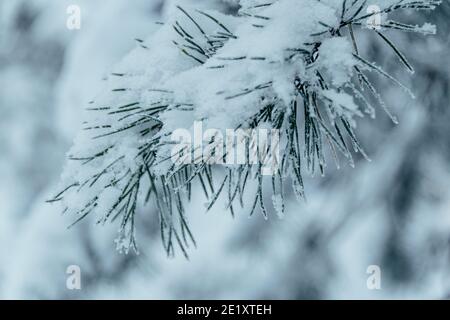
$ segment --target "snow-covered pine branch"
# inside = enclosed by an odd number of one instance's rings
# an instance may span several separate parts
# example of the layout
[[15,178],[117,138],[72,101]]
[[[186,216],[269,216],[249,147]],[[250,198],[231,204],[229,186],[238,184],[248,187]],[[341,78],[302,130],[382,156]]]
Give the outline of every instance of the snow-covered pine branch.
[[[430,10],[441,4],[439,0],[379,0],[380,12],[367,14],[368,0],[241,0],[239,13],[235,16],[183,6],[178,8],[156,33],[144,41],[117,66],[106,81],[104,90],[88,107],[84,127],[77,138],[64,171],[62,191],[49,202],[63,202],[65,212],[77,214],[76,223],[91,214],[96,215],[98,224],[119,220],[120,227],[119,248],[136,248],[135,219],[137,209],[152,200],[158,208],[163,244],[169,254],[173,254],[177,244],[187,256],[186,247],[195,240],[189,228],[184,205],[190,199],[192,184],[197,183],[202,187],[211,209],[221,193],[226,194],[227,206],[234,216],[234,205],[243,205],[244,193],[251,182],[256,184],[253,202],[249,207],[250,215],[258,208],[267,219],[263,193],[267,183],[272,189],[274,204],[280,215],[284,209],[284,184],[289,179],[296,196],[304,197],[303,173],[325,172],[327,147],[339,167],[339,158],[343,157],[353,166],[352,152],[358,152],[367,157],[355,133],[356,120],[366,114],[375,117],[375,110],[370,101],[374,100],[396,121],[367,75],[371,71],[409,92],[399,81],[374,63],[360,55],[356,33],[357,28],[365,28],[367,19],[376,13],[384,16],[380,30],[373,30],[391,48],[408,71],[414,71],[406,57],[384,33],[389,29],[409,32],[434,33],[434,28],[427,23],[422,27],[389,20],[386,14],[405,9]],[[228,165],[219,180],[212,164],[205,161],[194,163],[182,163],[173,158],[171,134],[180,127],[192,131],[194,122],[201,120],[204,127],[222,130],[268,128],[281,130],[281,154],[276,173],[268,184],[261,173],[261,164]]]

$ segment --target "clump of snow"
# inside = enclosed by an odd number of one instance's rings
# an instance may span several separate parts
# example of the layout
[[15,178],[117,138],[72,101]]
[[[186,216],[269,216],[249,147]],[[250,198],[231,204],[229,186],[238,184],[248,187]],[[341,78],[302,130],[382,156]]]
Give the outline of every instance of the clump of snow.
[[320,54],[317,63],[318,67],[326,70],[327,74],[330,78],[334,86],[340,87],[351,80],[352,70],[357,63],[353,55],[353,49],[349,39],[342,37],[337,37],[335,38],[325,39],[322,43],[319,50]]

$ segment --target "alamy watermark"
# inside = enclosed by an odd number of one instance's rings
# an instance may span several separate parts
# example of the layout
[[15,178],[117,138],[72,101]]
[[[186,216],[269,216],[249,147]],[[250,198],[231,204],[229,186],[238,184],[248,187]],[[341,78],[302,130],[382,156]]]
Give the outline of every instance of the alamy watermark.
[[368,265],[366,272],[369,276],[367,279],[366,284],[368,289],[371,290],[380,290],[381,288],[381,270],[380,266],[376,265],[370,265],[369,267]]
[[66,12],[68,16],[66,21],[66,25],[67,29],[72,30],[77,30],[81,29],[81,9],[79,5],[71,5],[67,7]]
[[66,270],[66,274],[68,275],[66,281],[66,288],[69,290],[81,290],[81,268],[77,265],[69,265]]
[[381,28],[382,23],[382,19],[381,8],[377,5],[369,5],[367,8],[367,14],[370,14],[366,21],[366,24],[368,28],[376,30],[380,30],[382,27]]
[[277,173],[279,169],[280,157],[280,151],[279,147],[280,137],[280,131],[277,129],[228,129],[224,130],[214,129],[208,129],[203,132],[203,122],[195,121],[193,128],[193,133],[185,129],[177,129],[172,132],[171,139],[173,146],[171,152],[171,159],[177,164],[198,164],[203,163],[225,165],[260,165],[262,175],[273,175]]

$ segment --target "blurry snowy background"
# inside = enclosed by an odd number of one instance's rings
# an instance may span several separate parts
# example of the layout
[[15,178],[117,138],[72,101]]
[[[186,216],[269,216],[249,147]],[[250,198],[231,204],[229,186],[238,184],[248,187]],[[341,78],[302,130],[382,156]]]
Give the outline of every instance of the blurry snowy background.
[[[289,202],[286,218],[265,220],[257,214],[249,219],[244,211],[234,219],[219,205],[206,215],[200,195],[189,206],[190,220],[199,248],[190,250],[190,262],[180,255],[168,259],[161,245],[156,210],[150,207],[142,211],[137,237],[141,254],[122,255],[115,250],[116,226],[98,227],[89,218],[70,230],[66,228],[74,217],[63,217],[57,209],[45,203],[57,183],[63,168],[64,158],[82,121],[82,110],[97,92],[110,68],[136,45],[135,38],[146,38],[164,20],[169,0],[0,0],[0,298],[228,298],[232,299],[249,298],[450,298],[450,6],[447,0],[436,12],[420,16],[418,20],[434,22],[438,28],[437,36],[392,33],[394,38],[416,69],[415,77],[404,77],[403,82],[412,87],[418,98],[413,101],[387,83],[379,82],[379,88],[400,119],[400,124],[396,126],[381,112],[375,121],[366,120],[359,125],[360,137],[373,161],[359,160],[354,169],[347,166],[307,181],[307,203]],[[371,35],[363,40],[365,56],[377,61],[394,74],[399,66],[393,55]],[[81,30],[66,29],[66,8],[72,4],[81,6]],[[80,265],[82,290],[66,289],[66,268],[70,265]],[[381,267],[381,290],[369,290],[366,283],[370,264]],[[201,0],[182,0],[202,4]]]

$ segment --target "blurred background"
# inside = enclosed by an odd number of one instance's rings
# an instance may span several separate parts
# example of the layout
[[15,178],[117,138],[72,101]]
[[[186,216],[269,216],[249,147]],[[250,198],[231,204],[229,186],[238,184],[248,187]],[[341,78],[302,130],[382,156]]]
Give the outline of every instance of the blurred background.
[[[285,219],[278,219],[274,213],[268,222],[258,215],[248,218],[248,210],[242,210],[234,220],[219,204],[206,215],[200,191],[189,207],[189,217],[199,248],[191,248],[189,261],[180,254],[168,259],[160,241],[158,218],[154,207],[141,209],[137,237],[141,254],[121,254],[115,250],[116,226],[96,226],[90,218],[68,230],[73,217],[62,216],[57,209],[45,203],[58,182],[64,163],[65,156],[82,121],[82,110],[101,87],[102,78],[125,54],[136,46],[135,38],[145,38],[158,28],[157,21],[162,21],[170,1],[156,0],[1,0],[0,5],[0,298],[55,299],[107,299],[112,298],[191,299],[325,299],[450,298],[450,6],[448,0],[434,12],[404,14],[401,21],[421,24],[427,20],[437,25],[437,36],[428,36],[396,32],[388,32],[416,69],[414,76],[407,74],[384,43],[367,30],[357,34],[364,56],[377,62],[412,88],[418,98],[413,100],[385,81],[378,81],[378,89],[401,122],[395,126],[380,109],[376,120],[366,119],[359,123],[358,132],[372,162],[359,158],[354,169],[344,164],[339,171],[330,164],[325,177],[308,178],[306,182],[307,202],[288,201]],[[67,7],[73,3],[81,8],[81,30],[66,29]],[[68,290],[66,269],[71,265],[78,265],[81,271],[81,290]],[[381,288],[373,291],[367,285],[369,266],[379,266],[381,273]],[[215,0],[220,10],[228,10],[232,4]],[[196,3],[202,0],[182,0]]]

